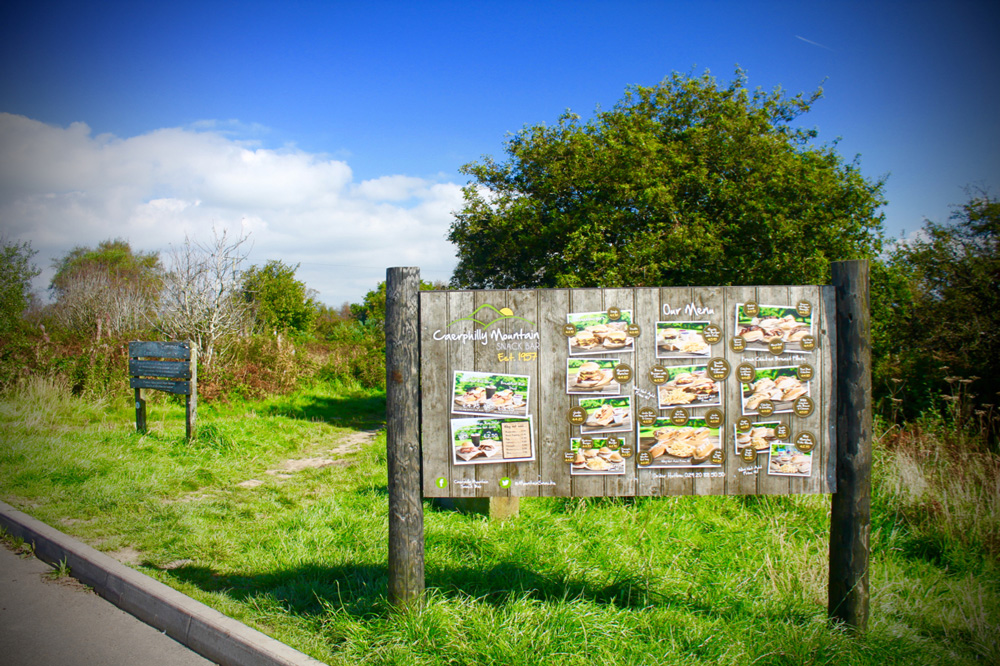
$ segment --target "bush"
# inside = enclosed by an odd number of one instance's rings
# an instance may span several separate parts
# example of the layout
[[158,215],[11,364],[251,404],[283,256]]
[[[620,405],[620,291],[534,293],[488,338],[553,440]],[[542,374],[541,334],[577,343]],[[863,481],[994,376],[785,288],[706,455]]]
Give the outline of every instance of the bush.
[[297,348],[293,342],[280,336],[266,335],[257,335],[238,340],[227,349],[224,355],[218,355],[211,365],[199,366],[198,390],[200,398],[208,401],[232,397],[261,398],[274,394],[285,394],[296,388],[300,379],[305,375],[309,365],[308,360]]

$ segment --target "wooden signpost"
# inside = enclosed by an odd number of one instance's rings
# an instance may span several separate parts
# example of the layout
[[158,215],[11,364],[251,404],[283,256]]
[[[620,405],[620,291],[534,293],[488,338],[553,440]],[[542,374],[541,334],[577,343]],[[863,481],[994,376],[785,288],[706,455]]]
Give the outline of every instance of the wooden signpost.
[[[796,286],[420,291],[418,268],[392,268],[387,273],[387,384],[390,512],[389,597],[402,607],[418,600],[423,588],[422,498],[834,493],[834,511],[831,535],[830,616],[863,630],[867,615],[867,488],[870,463],[870,382],[867,360],[867,318],[849,307],[867,310],[867,266],[861,261],[836,265],[834,286]],[[842,564],[833,565],[841,543],[851,551]]]
[[189,440],[196,436],[197,408],[197,346],[184,340],[179,342],[129,342],[129,364],[130,386],[135,391],[136,427],[138,432],[146,432],[146,403],[142,396],[142,389],[153,389],[186,396],[186,435]]

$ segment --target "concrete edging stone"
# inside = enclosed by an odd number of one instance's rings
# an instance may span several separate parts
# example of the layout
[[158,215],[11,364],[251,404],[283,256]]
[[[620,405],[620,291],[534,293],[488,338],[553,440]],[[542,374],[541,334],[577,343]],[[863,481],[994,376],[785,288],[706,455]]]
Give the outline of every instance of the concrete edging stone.
[[33,544],[36,557],[54,566],[64,562],[72,576],[118,607],[157,629],[206,658],[224,666],[325,666],[321,662],[209,607],[148,576],[126,566],[107,555],[27,515],[0,501],[0,525],[13,536]]

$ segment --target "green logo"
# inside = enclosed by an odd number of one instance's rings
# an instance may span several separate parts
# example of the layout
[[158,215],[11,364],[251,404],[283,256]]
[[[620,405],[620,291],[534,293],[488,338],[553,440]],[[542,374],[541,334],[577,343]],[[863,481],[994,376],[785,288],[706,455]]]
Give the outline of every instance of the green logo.
[[[534,326],[534,322],[522,317],[515,316],[513,311],[507,307],[499,309],[489,304],[485,304],[476,309],[470,316],[461,318],[454,320],[448,324],[449,327],[457,322],[466,321],[471,321],[480,324],[483,328],[487,328],[497,322],[512,319],[519,320],[525,322],[529,325]],[[496,315],[493,319],[487,322],[477,318],[483,310],[487,310],[487,317],[491,311]]]
[[506,477],[499,479],[499,483],[500,487],[505,489],[510,487],[511,485],[511,479],[507,477]]
[[443,489],[448,485],[448,481],[446,477],[439,477],[435,480],[435,484],[438,488]]

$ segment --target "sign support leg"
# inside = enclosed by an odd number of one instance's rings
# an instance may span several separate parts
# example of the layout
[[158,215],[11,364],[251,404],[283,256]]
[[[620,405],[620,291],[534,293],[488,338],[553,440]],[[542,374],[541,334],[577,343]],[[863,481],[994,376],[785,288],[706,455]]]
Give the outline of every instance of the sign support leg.
[[135,388],[134,390],[136,413],[136,428],[137,432],[145,434],[147,432],[146,409],[146,402],[142,397],[140,388]]
[[186,436],[189,441],[197,437],[197,365],[198,351],[196,343],[192,342],[190,348],[190,372],[191,376],[189,382],[190,389],[186,401]]
[[388,590],[390,603],[397,608],[419,607],[425,584],[423,510],[421,479],[420,432],[419,329],[419,269],[414,267],[388,268],[387,278],[385,327],[386,339],[387,452],[389,504]]
[[869,612],[870,517],[872,424],[869,274],[867,261],[846,261],[832,263],[832,282],[836,290],[837,318],[837,440],[836,491],[831,498],[831,521],[828,614],[831,620],[837,621],[858,632],[866,631]]

